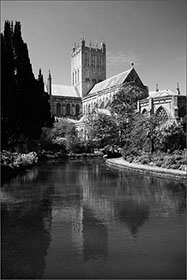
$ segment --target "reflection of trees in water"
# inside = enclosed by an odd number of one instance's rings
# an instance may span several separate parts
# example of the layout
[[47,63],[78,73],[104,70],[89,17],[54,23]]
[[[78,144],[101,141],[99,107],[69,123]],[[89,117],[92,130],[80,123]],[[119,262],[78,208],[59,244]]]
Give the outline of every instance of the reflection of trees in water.
[[186,209],[186,187],[184,183],[182,182],[172,182],[170,181],[166,183],[166,187],[173,195],[176,198],[178,206],[179,213],[181,213],[185,211]]
[[125,200],[116,201],[114,205],[117,218],[120,223],[124,222],[127,226],[132,235],[135,237],[139,231],[140,228],[145,222],[149,217],[149,205],[143,201],[144,202],[135,200],[134,201],[131,197],[130,199],[123,201]]
[[93,212],[95,216],[100,218],[105,221],[110,219],[109,215],[113,215],[114,211],[116,220],[120,223],[124,221],[132,233],[133,234],[137,234],[140,228],[148,218],[150,213],[160,216],[172,216],[184,211],[186,206],[185,201],[185,192],[186,190],[184,184],[177,181],[163,179],[152,176],[148,176],[134,173],[135,172],[116,171],[104,169],[104,173],[103,170],[98,169],[97,164],[91,168],[94,169],[98,172],[90,172],[90,167],[85,165],[79,173],[79,184],[83,186],[83,192],[84,202]]
[[2,268],[1,273],[2,278],[13,278],[20,279],[41,278],[45,270],[45,256],[46,256],[50,241],[51,213],[51,201],[48,193],[46,193],[42,200],[22,203],[19,205],[12,205],[9,210],[9,205],[2,205],[2,243],[1,248],[2,252],[1,265]]
[[142,199],[148,201],[152,212],[156,212],[160,216],[167,214],[166,216],[180,213],[184,211],[186,207],[185,196],[186,198],[186,188],[184,184],[180,181],[170,179],[162,179],[152,176],[147,176],[138,174],[138,175],[131,173],[122,172],[119,177],[120,183],[119,194],[124,196],[129,195],[137,199]]
[[83,255],[84,261],[88,261],[91,259],[97,259],[102,257],[106,257],[108,253],[108,234],[106,226],[102,224],[102,222],[95,218],[95,217],[91,210],[90,210],[84,206],[83,211]]

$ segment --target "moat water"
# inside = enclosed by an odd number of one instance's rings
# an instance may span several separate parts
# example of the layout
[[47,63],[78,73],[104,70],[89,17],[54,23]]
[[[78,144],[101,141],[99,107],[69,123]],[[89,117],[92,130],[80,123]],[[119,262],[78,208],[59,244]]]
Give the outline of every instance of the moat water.
[[186,226],[185,222],[186,204],[186,188],[183,182],[142,175],[128,171],[122,171],[108,167],[101,160],[91,160],[87,161],[54,161],[43,163],[21,176],[18,176],[2,186],[1,193],[1,277],[7,279],[36,279],[99,278],[128,279],[132,278],[139,279],[185,279],[186,263],[185,255],[186,241]]

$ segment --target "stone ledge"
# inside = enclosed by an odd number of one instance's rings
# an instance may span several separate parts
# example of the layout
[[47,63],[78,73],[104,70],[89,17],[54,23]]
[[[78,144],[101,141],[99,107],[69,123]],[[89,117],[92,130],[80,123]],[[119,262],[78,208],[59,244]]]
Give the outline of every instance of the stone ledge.
[[114,158],[112,159],[106,159],[106,164],[112,166],[134,171],[140,172],[143,173],[147,173],[159,176],[160,177],[171,177],[175,178],[186,179],[186,171],[177,170],[173,169],[169,169],[157,167],[154,167],[147,165],[132,163],[130,163],[126,161],[122,158]]

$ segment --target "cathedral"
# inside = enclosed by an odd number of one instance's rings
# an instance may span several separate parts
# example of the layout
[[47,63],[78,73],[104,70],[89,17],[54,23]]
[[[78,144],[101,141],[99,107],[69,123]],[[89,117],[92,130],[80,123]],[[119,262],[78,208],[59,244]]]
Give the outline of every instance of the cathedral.
[[78,130],[81,125],[83,118],[94,110],[102,110],[105,114],[108,111],[109,105],[112,100],[114,95],[122,89],[129,90],[139,93],[145,97],[137,103],[137,110],[142,113],[146,113],[150,114],[155,113],[165,121],[169,119],[176,120],[183,118],[186,114],[186,96],[180,94],[179,86],[177,86],[177,91],[173,92],[169,90],[159,90],[157,85],[156,92],[149,92],[148,87],[144,85],[134,68],[133,62],[129,69],[112,77],[106,79],[106,45],[102,42],[99,47],[97,43],[94,47],[92,44],[86,45],[84,38],[81,38],[78,44],[73,43],[71,50],[71,85],[57,85],[52,83],[51,73],[49,72],[47,84],[47,91],[50,97],[51,112],[56,118],[63,117],[74,120]]
[[54,116],[59,117],[66,117],[78,120],[82,114],[82,102],[83,98],[87,96],[88,92],[94,87],[94,85],[106,79],[106,48],[103,42],[100,47],[96,46],[94,48],[91,44],[88,46],[85,45],[85,40],[82,38],[78,44],[73,43],[71,50],[71,86],[58,85],[52,84],[52,78],[50,72],[47,83],[47,91],[50,96],[51,107],[51,111]]

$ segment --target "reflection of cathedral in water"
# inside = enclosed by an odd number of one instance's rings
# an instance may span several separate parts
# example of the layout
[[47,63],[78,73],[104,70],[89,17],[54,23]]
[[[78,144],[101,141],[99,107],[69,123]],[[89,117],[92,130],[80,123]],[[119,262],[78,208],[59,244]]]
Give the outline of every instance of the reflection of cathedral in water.
[[[73,169],[70,163],[62,169],[65,169],[67,178],[63,177],[63,187],[58,187],[58,196],[53,198],[52,220],[57,226],[68,225],[69,236],[67,242],[71,242],[74,249],[85,262],[107,257],[109,255],[110,239],[110,229],[121,228],[124,232],[127,231],[132,237],[136,238],[144,225],[148,220],[150,216],[155,214],[163,215],[166,211],[172,215],[173,211],[178,211],[180,198],[176,200],[170,188],[168,190],[166,182],[142,176],[132,176],[123,172],[119,174],[110,170],[103,171],[97,164],[90,165],[87,163],[75,166],[78,170],[76,180],[74,182]],[[72,185],[66,184],[72,177]],[[107,179],[110,183],[110,188],[108,188]],[[62,174],[60,169],[59,176]],[[164,203],[164,209],[162,203]]]
[[[134,237],[138,233],[141,227],[148,218],[149,214],[149,206],[144,202],[135,199],[130,196],[126,201],[118,199],[122,194],[118,175],[110,173],[110,175],[104,173],[99,170],[97,165],[94,165],[95,172],[88,172],[88,165],[82,165],[79,173],[79,177],[77,179],[78,188],[72,185],[68,191],[69,195],[76,194],[77,200],[75,199],[73,203],[69,204],[67,203],[66,190],[63,188],[59,197],[61,197],[61,202],[56,203],[54,202],[52,214],[53,222],[60,223],[68,223],[71,229],[71,239],[74,245],[73,245],[82,256],[85,262],[93,259],[104,258],[108,256],[109,228],[109,224],[114,227],[119,224],[125,227]],[[106,177],[109,177],[114,181],[114,185],[109,192],[106,184]]]
[[[77,276],[78,271],[72,272],[71,267],[72,262],[80,273],[83,264],[89,267],[94,263],[106,263],[109,258],[114,257],[116,252],[123,243],[125,250],[135,237],[138,244],[139,232],[143,237],[144,226],[149,219],[154,222],[154,218],[176,215],[184,212],[186,207],[185,194],[186,188],[181,184],[146,176],[131,174],[131,172],[117,172],[107,168],[97,162],[92,163],[88,162],[67,162],[61,165],[57,165],[50,173],[50,181],[46,174],[45,169],[37,174],[36,170],[21,179],[15,180],[15,188],[12,192],[7,185],[6,189],[2,189],[4,195],[9,194],[8,199],[12,203],[3,202],[2,207],[2,278],[9,278],[24,279],[52,278],[51,271],[57,274],[63,272],[63,276]],[[24,185],[27,180],[31,184]],[[118,243],[118,235],[121,239]]]

